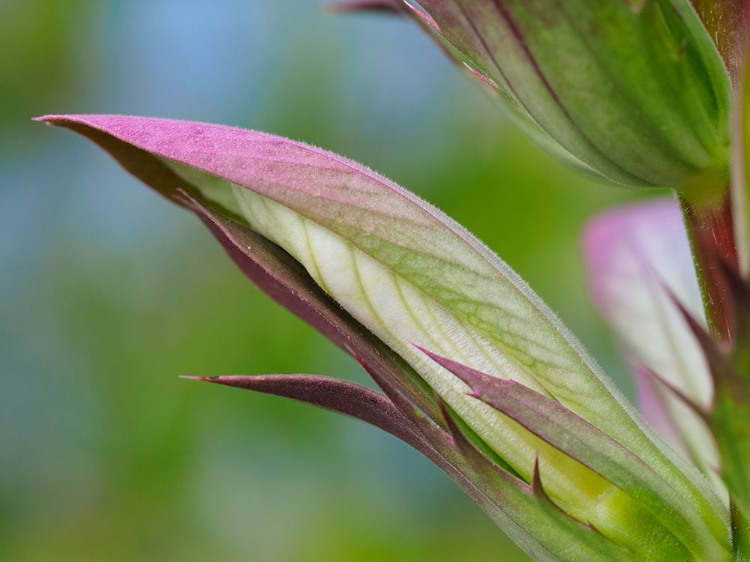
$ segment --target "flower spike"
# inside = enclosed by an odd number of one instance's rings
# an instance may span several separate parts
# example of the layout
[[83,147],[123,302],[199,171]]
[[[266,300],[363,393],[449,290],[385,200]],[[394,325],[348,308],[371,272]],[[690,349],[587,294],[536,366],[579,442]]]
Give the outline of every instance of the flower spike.
[[[234,128],[167,120],[112,116],[48,116],[45,122],[72,129],[102,146],[128,170],[165,197],[197,214],[242,270],[264,290],[313,325],[365,366],[388,398],[379,398],[357,388],[350,404],[346,407],[332,398],[333,383],[315,378],[309,401],[381,422],[384,412],[395,406],[409,422],[408,438],[470,493],[487,512],[539,560],[597,560],[652,555],[663,561],[706,560],[721,562],[731,559],[727,508],[694,468],[674,455],[651,433],[562,324],[510,268],[469,233],[433,207],[365,167],[323,150],[271,135]],[[432,360],[414,345],[475,371],[488,374],[512,399],[502,410],[467,395],[468,385],[453,373],[455,365]],[[455,429],[453,440],[440,426],[446,410],[480,457],[459,450]],[[264,379],[276,392],[298,396],[310,379]],[[540,467],[544,474],[544,494],[533,490]],[[602,449],[585,451],[584,443]],[[264,383],[246,378],[245,385]]]
[[242,272],[264,292],[314,327],[362,366],[382,392],[317,374],[184,377],[293,399],[362,420],[406,442],[442,469],[537,562],[740,562],[750,557],[750,152],[750,0],[331,0],[331,12],[375,12],[412,18],[463,71],[500,99],[512,119],[545,150],[581,171],[625,185],[674,188],[676,200],[651,202],[604,214],[587,227],[584,242],[595,302],[613,328],[634,372],[643,418],[623,397],[557,317],[507,265],[465,229],[426,202],[362,165],[307,144],[244,129],[170,120],[100,115],[50,115],[38,120],[72,130],[99,145],[135,177],[200,220]]

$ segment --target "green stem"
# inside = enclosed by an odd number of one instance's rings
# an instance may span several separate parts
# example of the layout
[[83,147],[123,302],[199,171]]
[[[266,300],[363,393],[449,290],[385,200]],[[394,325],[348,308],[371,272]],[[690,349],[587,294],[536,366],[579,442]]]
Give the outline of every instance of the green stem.
[[733,543],[733,549],[735,562],[746,562],[750,561],[750,523],[732,501],[731,508]]

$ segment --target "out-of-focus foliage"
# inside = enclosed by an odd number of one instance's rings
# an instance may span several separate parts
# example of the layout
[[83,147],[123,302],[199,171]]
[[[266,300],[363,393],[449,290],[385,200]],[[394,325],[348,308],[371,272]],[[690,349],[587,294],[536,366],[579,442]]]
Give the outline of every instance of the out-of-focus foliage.
[[79,86],[85,70],[77,65],[75,44],[76,36],[84,32],[79,23],[93,3],[89,0],[72,0],[68,2],[53,2],[46,0],[31,0],[27,1],[5,0],[0,4],[0,50],[3,54],[0,58],[0,121],[3,125],[0,141],[7,140],[6,136],[25,122],[24,116],[45,103],[56,103],[73,98],[81,93]]
[[367,381],[361,370],[311,330],[251,287],[196,222],[152,194],[74,136],[30,123],[30,116],[53,112],[104,112],[151,115],[225,123],[260,129],[317,144],[367,164],[433,202],[477,234],[522,274],[616,375],[622,371],[609,356],[610,342],[587,302],[578,244],[579,229],[596,209],[633,196],[630,192],[590,184],[546,158],[507,125],[484,92],[466,82],[414,27],[392,18],[333,17],[321,13],[318,0],[299,0],[292,15],[287,3],[238,0],[224,2],[3,0],[0,4],[0,313],[0,559],[41,561],[198,560],[314,561],[385,560],[524,560],[487,518],[438,470],[395,440],[357,422],[277,399],[182,381],[176,375],[281,372],[316,372]]

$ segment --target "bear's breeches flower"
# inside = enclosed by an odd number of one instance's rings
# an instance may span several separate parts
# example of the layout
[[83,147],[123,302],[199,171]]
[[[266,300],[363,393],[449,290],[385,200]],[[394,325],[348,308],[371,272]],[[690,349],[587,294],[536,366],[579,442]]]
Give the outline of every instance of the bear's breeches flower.
[[337,3],[342,11],[377,10],[411,17],[441,45],[446,53],[501,99],[511,118],[544,148],[574,167],[624,185],[674,187],[679,202],[659,202],[604,215],[587,228],[586,246],[595,298],[606,319],[613,325],[636,374],[639,396],[649,427],[552,312],[508,266],[466,230],[426,202],[363,166],[315,147],[255,131],[182,121],[101,115],[47,116],[40,120],[78,132],[108,151],[123,167],[167,199],[197,215],[251,281],[357,359],[384,392],[317,375],[270,375],[211,378],[212,382],[290,397],[362,419],[399,437],[441,467],[535,560],[577,562],[725,562],[745,560],[750,548],[750,484],[745,470],[750,464],[750,358],[750,216],[748,198],[750,78],[746,67],[747,3],[736,0],[351,0]]
[[[299,313],[360,360],[385,390],[400,426],[390,429],[426,454],[469,490],[494,519],[539,560],[731,560],[727,507],[698,470],[673,453],[647,428],[564,326],[509,267],[468,232],[433,207],[363,166],[310,146],[261,133],[226,127],[153,119],[100,116],[50,116],[45,121],[74,130],[96,141],[135,175],[168,198],[196,213],[251,278],[278,300]],[[225,377],[217,382],[249,387],[272,384],[277,393],[296,396],[297,378],[284,381]],[[327,406],[351,413],[352,406],[341,406],[341,396]],[[319,323],[306,312],[311,306],[327,319]],[[356,393],[356,404],[369,403]]]

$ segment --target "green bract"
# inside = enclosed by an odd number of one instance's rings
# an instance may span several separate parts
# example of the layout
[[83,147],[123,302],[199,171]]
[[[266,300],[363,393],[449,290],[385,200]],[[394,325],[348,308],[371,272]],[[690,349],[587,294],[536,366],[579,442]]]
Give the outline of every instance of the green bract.
[[689,190],[726,187],[726,183],[716,180],[726,175],[729,140],[729,112],[731,85],[728,74],[711,36],[687,0],[421,0],[410,12],[431,33],[444,42],[450,52],[493,87],[507,103],[510,113],[541,145],[616,182],[629,185],[680,187]]

